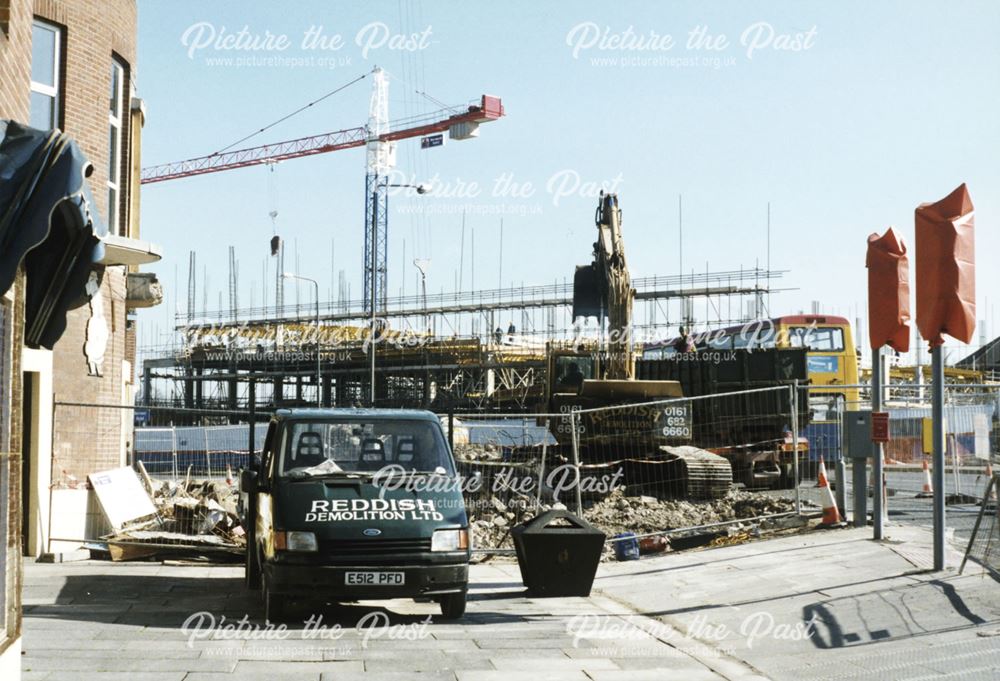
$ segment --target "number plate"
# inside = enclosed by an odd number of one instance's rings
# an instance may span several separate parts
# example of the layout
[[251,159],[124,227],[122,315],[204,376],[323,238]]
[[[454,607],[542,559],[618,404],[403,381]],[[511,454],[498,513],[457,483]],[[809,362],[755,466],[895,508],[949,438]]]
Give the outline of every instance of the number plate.
[[345,572],[345,585],[386,586],[396,586],[403,585],[405,580],[403,572]]

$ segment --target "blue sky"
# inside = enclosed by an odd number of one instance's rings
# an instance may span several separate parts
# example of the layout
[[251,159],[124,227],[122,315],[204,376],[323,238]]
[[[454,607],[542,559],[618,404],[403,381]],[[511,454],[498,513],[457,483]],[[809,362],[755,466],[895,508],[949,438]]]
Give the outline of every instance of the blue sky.
[[[476,231],[475,282],[466,250],[463,289],[495,287],[499,280],[499,210],[505,210],[502,283],[551,283],[589,260],[596,200],[587,190],[602,183],[617,183],[632,276],[677,274],[677,196],[684,195],[684,270],[733,269],[766,262],[766,204],[771,201],[771,267],[790,270],[781,284],[798,289],[772,296],[772,314],[795,313],[817,299],[830,314],[865,315],[865,237],[895,224],[912,246],[913,208],[967,182],[977,209],[979,317],[991,322],[999,275],[987,265],[1000,246],[994,227],[1000,206],[998,99],[1000,4],[988,2],[673,2],[295,2],[140,2],[137,89],[149,108],[142,146],[144,166],[212,153],[378,65],[390,73],[390,118],[436,110],[416,89],[450,105],[487,93],[502,96],[507,116],[482,128],[480,138],[422,152],[415,141],[400,143],[399,170],[418,181],[439,177],[439,195],[391,198],[390,293],[415,292],[413,257],[430,257],[429,291],[453,290],[459,261],[463,205],[469,237]],[[235,244],[241,268],[241,304],[259,303],[273,208],[288,249],[286,269],[291,269],[297,245],[299,273],[320,279],[324,299],[343,269],[355,298],[360,292],[365,156],[360,149],[283,162],[273,171],[257,167],[143,187],[142,237],[161,244],[167,256],[156,268],[167,288],[167,305],[141,314],[142,345],[170,326],[175,308],[185,302],[188,250],[198,249],[199,265],[209,264],[208,308],[215,309],[227,283],[227,248]],[[368,79],[246,143],[257,144],[363,125],[368,113]],[[609,35],[672,36],[671,50],[603,49],[589,38],[594,28]],[[285,35],[286,50],[226,50],[205,42],[245,28],[251,36]],[[315,26],[344,40],[339,50],[302,49],[303,35]],[[493,196],[494,183],[503,175],[535,187],[530,197]],[[717,50],[688,48],[689,32],[698,27],[729,43]],[[383,31],[406,34],[421,50],[389,49]],[[279,65],[238,65],[236,59],[284,58]],[[478,196],[448,197],[473,183],[481,186]],[[357,43],[374,40],[366,56]],[[751,41],[766,43],[747,53]]]

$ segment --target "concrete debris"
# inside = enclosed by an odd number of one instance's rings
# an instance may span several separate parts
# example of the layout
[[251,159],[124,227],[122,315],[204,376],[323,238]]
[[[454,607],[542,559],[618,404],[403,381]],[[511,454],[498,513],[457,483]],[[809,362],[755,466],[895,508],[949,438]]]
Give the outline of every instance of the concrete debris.
[[498,445],[490,443],[486,444],[480,444],[460,443],[456,442],[454,446],[454,451],[456,459],[460,461],[501,461],[503,458],[503,453],[501,449]]
[[160,529],[190,536],[211,535],[226,541],[233,545],[242,545],[245,540],[245,534],[240,527],[240,521],[236,511],[238,496],[235,488],[223,482],[209,481],[186,481],[183,488],[170,481],[164,483],[154,493],[153,498],[165,526]]
[[156,516],[148,521],[123,528],[106,539],[114,561],[149,557],[174,551],[199,553],[207,550],[242,551],[247,540],[237,513],[237,489],[224,482],[185,480],[179,484],[172,481],[158,482],[145,478],[146,485],[151,488],[151,498],[156,508]]
[[[585,504],[584,518],[610,537],[626,531],[639,535],[666,530],[692,527],[745,518],[747,522],[717,528],[702,542],[676,539],[674,543],[687,546],[706,544],[723,536],[733,537],[758,536],[761,528],[769,530],[800,528],[806,523],[797,517],[758,521],[753,517],[794,511],[794,501],[790,498],[777,497],[763,493],[732,489],[724,499],[709,501],[662,500],[649,496],[627,496],[620,487],[595,503]],[[552,508],[547,503],[536,509],[531,499],[512,499],[506,502],[492,496],[469,505],[474,548],[513,548],[509,528]],[[646,547],[649,552],[669,550],[660,540],[651,540]],[[602,560],[613,559],[613,549],[608,543]]]

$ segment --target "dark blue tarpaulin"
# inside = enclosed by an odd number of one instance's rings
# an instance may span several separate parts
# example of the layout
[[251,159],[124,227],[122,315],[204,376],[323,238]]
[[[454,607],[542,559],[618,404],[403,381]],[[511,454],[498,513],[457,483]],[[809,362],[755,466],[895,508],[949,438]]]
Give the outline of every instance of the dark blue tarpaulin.
[[87,302],[85,286],[91,272],[103,275],[103,267],[97,264],[103,256],[102,237],[107,228],[94,210],[94,203],[85,181],[94,169],[74,141],[58,130],[42,131],[11,121],[0,120],[0,295],[11,288],[20,265],[24,264],[27,280],[25,300],[25,346],[51,348],[66,329],[66,312]]

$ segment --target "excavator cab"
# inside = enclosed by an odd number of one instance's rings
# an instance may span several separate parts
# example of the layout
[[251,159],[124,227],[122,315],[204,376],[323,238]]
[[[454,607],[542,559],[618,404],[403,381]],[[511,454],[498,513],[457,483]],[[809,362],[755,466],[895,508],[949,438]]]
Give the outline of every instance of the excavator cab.
[[578,394],[583,386],[585,380],[597,378],[596,372],[597,363],[594,357],[581,353],[558,353],[550,356],[551,374],[554,378],[552,392]]

